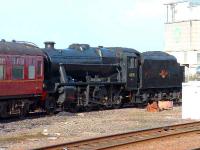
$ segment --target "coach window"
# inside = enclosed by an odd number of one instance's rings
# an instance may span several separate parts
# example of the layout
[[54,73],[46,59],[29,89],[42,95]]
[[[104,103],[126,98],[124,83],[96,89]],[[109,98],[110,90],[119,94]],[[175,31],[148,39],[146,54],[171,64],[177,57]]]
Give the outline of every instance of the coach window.
[[37,76],[41,77],[42,75],[41,76],[42,70],[42,62],[40,61],[38,61],[37,66]]
[[4,65],[0,65],[0,80],[3,80],[4,78]]
[[29,65],[28,70],[28,78],[31,79],[35,79],[35,66],[33,65]]
[[20,79],[24,79],[24,66],[22,65],[14,65],[12,69],[12,78],[15,80]]

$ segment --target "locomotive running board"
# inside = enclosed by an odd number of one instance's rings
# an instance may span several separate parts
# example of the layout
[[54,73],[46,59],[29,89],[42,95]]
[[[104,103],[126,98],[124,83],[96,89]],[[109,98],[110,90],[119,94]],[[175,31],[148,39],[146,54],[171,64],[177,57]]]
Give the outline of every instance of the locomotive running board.
[[82,82],[78,83],[60,83],[59,86],[84,86],[91,85],[89,86],[103,85],[116,85],[127,84],[124,82]]

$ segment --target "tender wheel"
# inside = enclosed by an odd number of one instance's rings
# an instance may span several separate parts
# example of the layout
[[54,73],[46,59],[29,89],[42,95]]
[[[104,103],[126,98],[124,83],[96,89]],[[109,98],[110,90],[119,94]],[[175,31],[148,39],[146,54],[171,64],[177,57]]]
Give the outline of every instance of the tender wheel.
[[98,109],[101,111],[108,109],[106,107],[106,106],[101,105],[100,104]]
[[121,108],[121,105],[117,104],[115,104],[111,107],[114,109],[118,109]]

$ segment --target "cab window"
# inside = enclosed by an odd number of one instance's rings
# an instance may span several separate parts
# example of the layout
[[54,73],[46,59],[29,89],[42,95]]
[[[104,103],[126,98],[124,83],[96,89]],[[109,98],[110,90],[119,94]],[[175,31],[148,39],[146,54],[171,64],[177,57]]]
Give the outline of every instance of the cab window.
[[128,68],[133,69],[131,68],[136,68],[137,64],[137,59],[132,57],[128,57]]
[[12,78],[15,80],[19,80],[17,79],[21,80],[19,79],[24,79],[24,66],[22,65],[13,65],[12,72]]

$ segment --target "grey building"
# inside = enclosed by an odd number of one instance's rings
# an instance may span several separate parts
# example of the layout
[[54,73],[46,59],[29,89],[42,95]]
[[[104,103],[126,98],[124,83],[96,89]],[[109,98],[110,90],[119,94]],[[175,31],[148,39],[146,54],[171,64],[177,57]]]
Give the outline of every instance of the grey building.
[[174,55],[177,58],[178,62],[186,66],[186,80],[199,80],[198,73],[198,66],[200,66],[200,2],[198,1],[193,1],[189,0],[187,1],[175,1],[170,3],[166,3],[167,15],[165,26],[165,45],[164,50],[170,54]]

